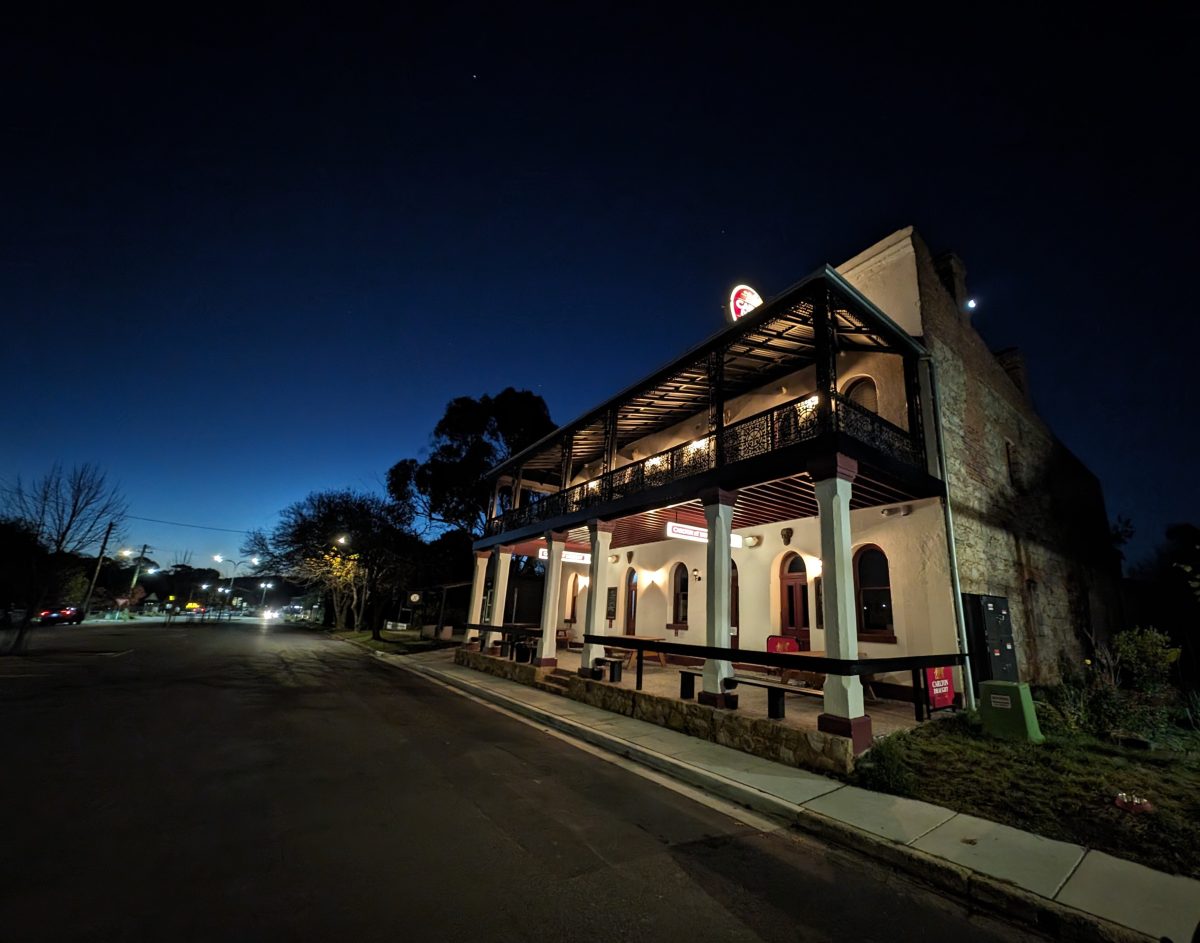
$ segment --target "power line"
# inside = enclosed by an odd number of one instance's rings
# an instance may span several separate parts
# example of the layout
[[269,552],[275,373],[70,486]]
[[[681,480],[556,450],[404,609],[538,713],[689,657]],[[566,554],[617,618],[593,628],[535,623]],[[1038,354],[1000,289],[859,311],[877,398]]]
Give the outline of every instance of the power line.
[[129,519],[169,525],[229,533],[242,534],[247,534],[251,531],[224,528],[163,520],[137,516],[133,515],[126,515]]

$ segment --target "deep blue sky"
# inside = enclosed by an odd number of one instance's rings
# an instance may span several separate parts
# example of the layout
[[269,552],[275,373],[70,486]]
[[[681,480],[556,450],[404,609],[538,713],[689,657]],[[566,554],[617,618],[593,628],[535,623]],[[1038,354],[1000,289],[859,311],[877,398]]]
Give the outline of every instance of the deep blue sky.
[[[1186,44],[1196,33],[1196,17],[1152,23],[1039,13],[970,20],[969,7],[920,23],[912,12],[793,17],[742,6],[726,15],[631,13],[593,3],[587,13],[483,14],[470,5],[440,6],[437,14],[323,18],[298,12],[242,21],[113,19],[109,12],[14,23],[0,42],[0,75],[4,82],[0,282],[5,400],[0,415],[0,479],[41,474],[53,460],[100,462],[125,489],[135,515],[235,529],[270,526],[278,509],[317,488],[378,486],[392,462],[420,452],[448,399],[517,385],[543,394],[556,421],[566,421],[719,327],[729,286],[743,280],[770,296],[824,262],[838,263],[900,226],[915,223],[935,251],[952,248],[965,259],[980,306],[975,320],[991,344],[1025,349],[1038,407],[1063,440],[1102,477],[1110,513],[1133,517],[1142,554],[1172,520],[1197,520],[1194,368],[1197,181],[1191,135],[1195,83]],[[161,563],[236,549],[237,536],[130,521],[128,543],[151,542]]]

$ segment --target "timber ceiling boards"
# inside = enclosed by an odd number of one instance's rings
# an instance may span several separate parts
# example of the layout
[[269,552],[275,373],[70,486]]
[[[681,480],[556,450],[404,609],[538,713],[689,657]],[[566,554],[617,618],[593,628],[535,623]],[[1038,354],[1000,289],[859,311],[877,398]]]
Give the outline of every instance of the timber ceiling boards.
[[687,353],[672,364],[497,467],[493,472],[513,473],[522,466],[531,479],[545,480],[537,471],[560,473],[566,442],[570,436],[573,473],[584,465],[603,460],[606,443],[606,415],[611,408],[617,410],[617,450],[640,438],[706,412],[709,402],[708,353],[722,351],[724,396],[728,400],[814,363],[813,299],[823,292],[830,302],[838,349],[897,351],[868,302],[860,303],[839,288],[818,277],[802,282]]

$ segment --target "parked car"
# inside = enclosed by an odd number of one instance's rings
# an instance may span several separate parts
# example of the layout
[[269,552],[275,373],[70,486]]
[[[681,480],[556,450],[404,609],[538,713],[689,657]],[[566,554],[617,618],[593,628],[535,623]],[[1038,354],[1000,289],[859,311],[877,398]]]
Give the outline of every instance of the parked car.
[[41,611],[39,620],[40,624],[82,624],[86,615],[79,608],[72,606],[62,606]]

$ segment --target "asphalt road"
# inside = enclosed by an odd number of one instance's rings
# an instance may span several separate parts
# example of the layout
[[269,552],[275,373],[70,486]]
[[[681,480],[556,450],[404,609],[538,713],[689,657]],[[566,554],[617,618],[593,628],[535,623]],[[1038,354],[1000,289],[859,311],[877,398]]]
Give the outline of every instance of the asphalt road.
[[139,624],[38,629],[26,657],[0,659],[0,941],[131,940],[730,940],[977,941],[1027,939],[1013,930],[975,917],[894,875],[793,833],[755,828],[618,765],[311,631],[255,623],[170,627]]

